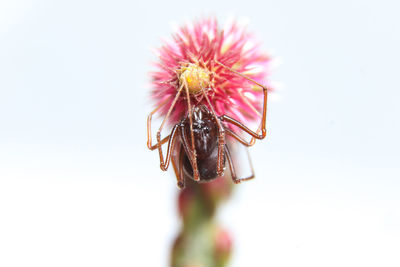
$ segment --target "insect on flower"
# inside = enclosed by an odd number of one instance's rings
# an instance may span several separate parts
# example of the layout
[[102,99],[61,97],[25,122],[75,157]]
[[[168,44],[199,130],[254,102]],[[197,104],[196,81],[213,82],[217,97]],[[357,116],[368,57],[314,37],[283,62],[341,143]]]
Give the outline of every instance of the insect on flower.
[[[223,175],[228,165],[232,179],[236,183],[254,178],[254,171],[248,177],[237,177],[230,147],[234,140],[247,147],[252,146],[256,139],[263,139],[266,135],[266,120],[268,88],[260,83],[266,76],[268,66],[271,60],[267,55],[259,51],[259,46],[254,44],[252,35],[234,23],[223,29],[219,28],[215,19],[206,19],[183,27],[175,34],[172,42],[167,42],[159,51],[159,62],[155,64],[158,70],[152,73],[153,85],[152,97],[157,103],[156,108],[149,114],[147,122],[148,134],[147,146],[151,150],[159,150],[160,166],[163,171],[167,170],[171,161],[180,188],[183,188],[186,176],[198,182],[207,182]],[[156,145],[152,141],[152,117],[156,112],[164,116],[156,135]],[[258,129],[254,131],[243,123],[260,119]],[[172,126],[171,133],[162,139],[161,132],[168,125]],[[245,139],[241,134],[247,134],[252,137],[249,141]],[[165,143],[167,147],[165,156],[162,147]]]

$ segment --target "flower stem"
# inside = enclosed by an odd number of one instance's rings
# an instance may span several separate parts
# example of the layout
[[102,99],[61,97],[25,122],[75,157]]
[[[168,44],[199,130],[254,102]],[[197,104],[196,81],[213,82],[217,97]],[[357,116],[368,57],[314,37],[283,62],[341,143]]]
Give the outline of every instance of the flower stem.
[[216,221],[215,215],[218,210],[221,203],[230,196],[232,189],[232,183],[225,177],[220,177],[214,181],[202,184],[187,179],[186,187],[179,192],[178,202],[179,212],[182,219],[182,228],[175,241],[173,246],[171,258],[171,267],[224,267],[228,264],[232,248],[232,241],[228,232],[221,228]]

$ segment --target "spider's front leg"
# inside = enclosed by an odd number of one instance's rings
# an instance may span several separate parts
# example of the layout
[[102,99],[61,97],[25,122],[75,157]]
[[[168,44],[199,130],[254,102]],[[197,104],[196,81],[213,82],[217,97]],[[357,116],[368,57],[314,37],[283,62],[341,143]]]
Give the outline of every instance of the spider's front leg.
[[187,137],[185,133],[184,127],[182,124],[181,131],[181,135],[183,142],[184,147],[189,158],[193,169],[193,178],[195,181],[199,181],[200,177],[198,169],[197,158],[197,154],[195,146],[194,134],[193,127],[193,120],[192,115],[193,117],[193,111],[190,98],[190,94],[188,85],[186,79],[184,79],[182,84],[185,88],[187,101],[189,124],[190,130],[191,150],[187,141]]
[[259,134],[259,129],[255,132],[250,129],[242,123],[226,115],[219,116],[219,120],[230,123],[236,126],[253,137],[250,141],[251,142],[247,142],[242,138],[236,134],[229,134],[231,135],[240,142],[245,145],[250,146],[254,144],[255,138],[260,140],[265,138],[267,133],[266,128],[266,117],[267,109],[268,95],[268,91],[267,87],[259,83],[253,79],[227,66],[216,60],[215,62],[224,68],[239,76],[244,78],[249,81],[257,85],[263,89],[263,103],[261,123],[260,124],[261,134]]
[[[253,168],[251,162],[250,160],[250,166],[251,173],[248,177],[238,178],[236,172],[233,160],[227,145],[225,145],[225,151],[226,157],[230,170],[232,179],[235,184],[238,184],[242,182],[242,181],[246,181],[254,178],[255,177]],[[249,157],[249,161],[250,159]]]
[[213,107],[209,98],[203,86],[202,85],[201,90],[203,95],[208,103],[218,128],[218,144],[217,171],[217,175],[221,177],[224,173],[224,156],[225,136],[225,130]]
[[265,123],[265,118],[263,118],[263,124],[261,128],[261,134],[257,134],[259,133],[253,131],[246,126],[242,123],[233,118],[230,117],[226,115],[223,115],[218,118],[222,121],[230,123],[236,126],[240,129],[252,136],[252,139],[248,142],[231,130],[227,130],[228,134],[233,137],[241,143],[247,146],[252,146],[254,143],[253,139],[257,139],[261,140],[265,138],[267,133],[264,121]]
[[[165,105],[167,101],[165,101],[162,103],[157,107],[148,115],[147,120],[147,145],[148,149],[152,150],[152,151],[158,148],[158,142],[154,145],[152,145],[152,132],[151,127],[152,121],[152,117],[159,109]],[[170,135],[167,136],[161,140],[161,145],[165,144],[169,139],[170,137]]]
[[[180,125],[180,131],[182,143],[182,145],[184,149],[192,167],[193,171],[193,178],[195,181],[199,181],[200,180],[200,176],[197,164],[197,157],[196,150],[191,149],[191,145],[189,143],[188,137],[186,136],[185,129],[184,125]],[[183,162],[183,157],[181,161],[180,159],[180,162]]]
[[177,158],[172,156],[172,160],[171,161],[173,166],[174,172],[176,176],[177,182],[177,186],[181,189],[183,189],[185,186],[183,171],[183,167],[184,151],[182,144],[180,144],[178,148],[179,150],[178,159],[177,161],[179,162],[175,162]]
[[[166,157],[164,162],[163,150],[162,152],[162,150],[161,141],[158,141],[157,145],[159,153],[160,161],[160,166],[161,170],[165,171],[168,169],[171,158],[173,148],[177,135],[177,130],[179,125],[175,125],[172,130],[170,136],[168,143]],[[157,133],[157,139],[160,139],[160,135],[161,134]]]
[[[179,88],[177,93],[174,98],[170,107],[159,128],[157,132],[157,143],[154,145],[152,145],[151,128],[151,124],[152,116],[163,106],[170,100],[168,98],[154,110],[149,114],[147,121],[147,138],[148,136],[147,145],[150,150],[158,148],[159,152],[160,160],[160,168],[165,172],[168,168],[169,164],[173,146],[176,136],[177,125],[175,125],[171,132],[171,134],[161,140],[161,134],[162,130],[166,123],[181,93],[183,85],[179,87]],[[168,141],[168,146],[167,155],[165,161],[164,160],[162,149],[162,145]]]

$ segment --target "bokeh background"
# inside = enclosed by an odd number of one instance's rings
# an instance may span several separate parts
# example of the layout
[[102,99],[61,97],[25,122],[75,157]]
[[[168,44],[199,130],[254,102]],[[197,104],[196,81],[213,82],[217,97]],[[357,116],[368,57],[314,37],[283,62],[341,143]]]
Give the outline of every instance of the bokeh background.
[[268,121],[269,135],[266,141],[259,142],[251,151],[257,178],[253,181],[236,186],[235,196],[224,208],[220,219],[234,234],[236,244],[231,266],[400,266],[400,107],[399,61],[400,33],[399,5],[397,1],[373,1],[351,0],[323,1],[310,0],[298,1],[175,1],[100,1],[0,0],[0,266],[167,266],[170,245],[179,227],[175,204],[177,190],[173,174],[160,171],[157,153],[146,150],[146,117],[153,105],[148,97],[150,62],[156,59],[150,49],[159,46],[162,37],[168,37],[172,30],[170,24],[212,14],[223,22],[232,15],[249,19],[248,29],[256,33],[265,46],[281,63],[270,78],[283,84],[270,100]]

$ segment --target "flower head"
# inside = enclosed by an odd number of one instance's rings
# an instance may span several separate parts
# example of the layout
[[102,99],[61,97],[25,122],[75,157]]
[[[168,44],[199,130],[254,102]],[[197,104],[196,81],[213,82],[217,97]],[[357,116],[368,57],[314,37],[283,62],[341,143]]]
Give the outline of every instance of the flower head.
[[229,67],[260,83],[264,83],[268,73],[268,67],[271,61],[270,57],[261,51],[259,45],[251,34],[235,22],[221,29],[215,19],[207,18],[181,27],[173,36],[172,40],[168,41],[158,50],[159,56],[159,61],[155,63],[157,69],[151,73],[153,85],[152,97],[160,108],[161,115],[166,115],[180,89],[184,88],[182,93],[178,97],[168,122],[175,123],[188,113],[187,94],[183,91],[188,90],[193,106],[202,103],[207,105],[207,99],[203,96],[206,94],[218,116],[225,114],[243,122],[255,119],[262,103],[262,89],[253,83],[227,69]]

